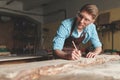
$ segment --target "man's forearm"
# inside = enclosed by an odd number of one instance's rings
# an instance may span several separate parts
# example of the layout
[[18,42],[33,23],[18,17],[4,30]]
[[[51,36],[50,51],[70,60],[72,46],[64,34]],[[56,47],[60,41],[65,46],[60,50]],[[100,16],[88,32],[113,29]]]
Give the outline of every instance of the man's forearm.
[[66,59],[67,55],[67,53],[61,50],[54,50],[54,53],[58,56],[64,59]]
[[100,54],[102,52],[102,48],[100,47],[98,47],[94,49],[96,50],[92,51],[96,54]]

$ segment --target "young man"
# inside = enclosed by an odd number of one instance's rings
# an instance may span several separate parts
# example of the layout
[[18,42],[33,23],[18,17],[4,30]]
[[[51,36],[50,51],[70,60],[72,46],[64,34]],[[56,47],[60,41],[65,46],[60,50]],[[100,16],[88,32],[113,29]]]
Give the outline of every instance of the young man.
[[[53,52],[55,53],[53,53],[55,57],[65,59],[71,60],[75,60],[79,59],[82,55],[82,54],[81,50],[78,47],[81,47],[81,44],[79,43],[85,44],[89,41],[91,41],[91,42],[95,49],[92,51],[88,52],[85,56],[85,57],[90,58],[92,58],[99,54],[102,50],[102,45],[100,41],[96,30],[96,26],[93,24],[98,15],[98,7],[97,9],[96,5],[91,4],[87,4],[83,6],[78,12],[76,16],[77,17],[67,19],[63,21],[62,22],[53,40]],[[73,48],[76,46],[77,48]]]

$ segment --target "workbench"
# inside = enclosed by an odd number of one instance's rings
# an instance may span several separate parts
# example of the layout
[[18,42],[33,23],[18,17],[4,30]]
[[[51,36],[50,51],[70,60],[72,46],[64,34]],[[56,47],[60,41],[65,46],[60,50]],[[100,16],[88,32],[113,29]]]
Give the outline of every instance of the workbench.
[[85,58],[83,57],[79,59],[81,60],[70,60],[56,59],[41,61],[29,62],[25,63],[13,64],[8,64],[0,65],[0,80],[120,80],[120,56],[118,55],[107,55],[101,54],[103,55],[99,55],[95,58]]

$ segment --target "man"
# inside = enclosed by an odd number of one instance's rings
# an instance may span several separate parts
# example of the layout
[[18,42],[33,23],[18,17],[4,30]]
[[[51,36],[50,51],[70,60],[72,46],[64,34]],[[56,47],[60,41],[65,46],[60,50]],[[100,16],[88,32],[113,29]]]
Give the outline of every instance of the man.
[[[81,44],[79,43],[85,44],[89,41],[91,41],[91,42],[95,49],[92,51],[88,52],[85,56],[85,57],[90,58],[92,58],[99,54],[102,50],[102,45],[100,41],[96,30],[96,26],[93,24],[98,15],[98,8],[95,6],[97,5],[87,4],[83,6],[78,12],[76,16],[77,17],[67,19],[63,21],[62,22],[59,28],[58,29],[56,34],[53,40],[53,52],[55,53],[53,53],[55,57],[64,59],[73,60],[77,60],[83,55],[81,51],[78,47],[81,47]],[[74,48],[75,47],[77,48]]]

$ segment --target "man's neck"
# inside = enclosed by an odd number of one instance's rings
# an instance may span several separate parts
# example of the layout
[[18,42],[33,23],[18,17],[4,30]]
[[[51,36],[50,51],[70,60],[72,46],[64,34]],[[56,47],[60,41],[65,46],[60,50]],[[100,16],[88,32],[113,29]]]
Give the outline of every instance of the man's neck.
[[83,31],[83,29],[77,29],[78,33],[79,32]]

